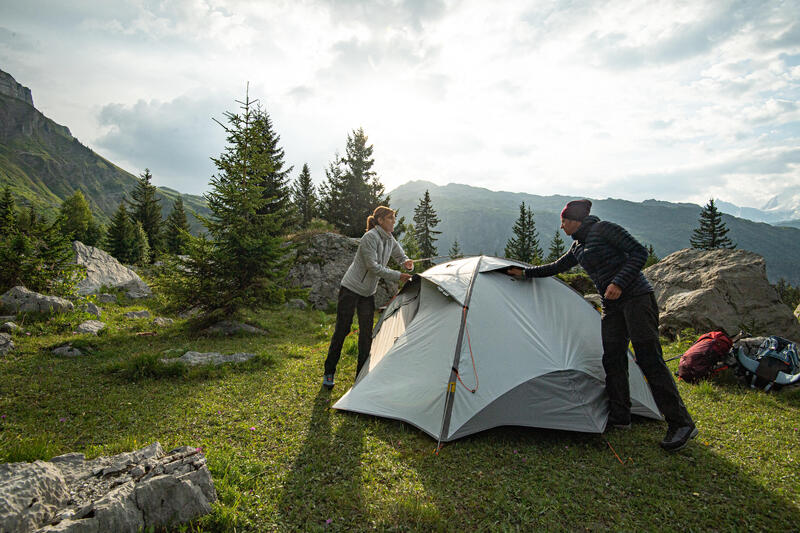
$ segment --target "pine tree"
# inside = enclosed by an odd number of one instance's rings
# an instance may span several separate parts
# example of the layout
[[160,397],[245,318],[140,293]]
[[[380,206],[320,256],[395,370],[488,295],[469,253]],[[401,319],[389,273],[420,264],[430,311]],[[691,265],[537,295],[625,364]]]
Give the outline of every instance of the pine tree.
[[310,175],[310,171],[307,164],[304,164],[298,177],[292,187],[292,199],[299,216],[299,222],[302,228],[308,227],[309,223],[317,214],[317,199],[314,185]]
[[[434,243],[438,240],[436,236],[442,232],[433,229],[438,225],[440,221],[432,205],[431,198],[427,189],[424,195],[415,209],[413,218],[414,222],[414,231],[416,239],[419,244],[420,255],[424,258],[437,256],[437,249]],[[429,260],[425,260],[422,266],[428,269],[433,263]]]
[[0,197],[0,235],[7,235],[12,233],[17,227],[17,213],[16,204],[9,186],[5,186]]
[[250,168],[261,189],[264,202],[258,212],[263,215],[274,215],[282,233],[294,223],[289,174],[293,169],[292,165],[284,169],[284,151],[279,145],[280,137],[274,129],[270,115],[256,103],[253,113],[252,125],[253,133],[253,143],[251,147],[251,157],[262,162],[259,169]]
[[551,241],[547,258],[546,257],[547,262],[553,262],[560,258],[566,251],[566,247],[564,241],[560,236],[559,230],[557,228],[553,238]]
[[[405,226],[405,231],[399,241],[407,257],[411,259],[417,259],[421,258],[419,244],[415,235],[414,224],[408,223],[403,226]],[[415,262],[413,272],[420,272],[424,269],[422,264]]]
[[643,269],[656,264],[660,260],[656,254],[654,248],[652,244],[648,244],[647,248],[648,256],[645,264],[643,267]]
[[704,250],[710,250],[720,248],[734,249],[737,246],[726,236],[729,230],[722,221],[722,216],[714,204],[714,200],[710,199],[708,204],[702,209],[699,219],[699,227],[694,230],[690,239],[690,243],[692,248]]
[[368,137],[360,127],[348,135],[345,155],[339,159],[339,155],[326,170],[327,181],[322,185],[320,193],[323,215],[346,235],[357,238],[363,234],[366,219],[378,205],[389,205],[390,198],[384,195],[384,188],[377,175],[372,169],[375,161],[372,157],[374,146],[368,144]]
[[505,255],[507,258],[514,259],[528,263],[535,264],[541,263],[542,251],[539,245],[537,233],[532,211],[523,201],[520,205],[520,214],[513,228],[514,237],[508,240],[505,249]]
[[463,257],[463,254],[461,250],[457,239],[455,239],[448,253],[451,259],[458,259]]
[[162,224],[160,200],[156,198],[157,187],[151,183],[152,175],[147,167],[140,176],[136,187],[131,193],[132,200],[127,202],[131,206],[130,216],[133,224],[140,221],[147,237],[148,247],[154,257],[161,249],[161,228]]
[[172,211],[168,216],[164,225],[164,233],[163,240],[166,251],[171,254],[180,255],[186,253],[189,237],[189,232],[190,228],[187,219],[182,198],[178,197],[174,202]]
[[135,227],[123,201],[119,205],[118,209],[112,219],[111,224],[106,235],[106,248],[112,256],[122,263],[130,263],[134,260],[132,252],[136,237],[135,232]]
[[141,222],[137,220],[134,229],[134,234],[133,245],[131,251],[131,263],[138,265],[144,265],[148,263],[151,254],[148,242],[148,238]]
[[90,225],[93,221],[93,217],[89,205],[81,191],[79,190],[61,203],[59,221],[62,233],[70,240],[77,240],[85,244],[94,245],[86,242],[87,235]]

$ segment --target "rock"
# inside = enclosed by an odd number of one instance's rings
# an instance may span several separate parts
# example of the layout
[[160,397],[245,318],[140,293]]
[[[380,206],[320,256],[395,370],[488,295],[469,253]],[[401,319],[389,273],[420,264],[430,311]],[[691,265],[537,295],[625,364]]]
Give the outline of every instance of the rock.
[[308,304],[304,300],[300,299],[292,299],[286,303],[286,307],[292,309],[297,309],[304,310],[308,308]]
[[99,319],[102,313],[102,309],[92,302],[88,302],[84,307],[84,311],[88,313],[93,315]]
[[146,310],[139,311],[133,311],[125,313],[124,317],[129,319],[150,318],[150,313]]
[[15,348],[15,346],[12,340],[10,335],[6,333],[0,333],[0,356],[4,355]]
[[201,313],[201,309],[198,307],[192,307],[192,308],[182,312],[177,315],[181,318],[185,319],[193,317],[198,315]]
[[800,340],[800,324],[792,316],[791,310],[781,302],[775,290],[769,283],[766,276],[766,264],[762,257],[754,253],[741,250],[720,249],[708,251],[685,249],[669,255],[643,272],[653,285],[660,310],[660,332],[668,336],[674,336],[688,326],[700,332],[722,329],[732,336],[742,329],[753,334],[779,335],[792,340]]
[[114,295],[106,293],[102,293],[104,294],[99,294],[97,297],[97,301],[101,303],[110,303],[114,304],[117,303],[117,297]]
[[78,292],[83,295],[95,293],[103,286],[125,289],[131,298],[149,297],[153,294],[150,289],[134,271],[120,263],[108,253],[95,247],[85,245],[78,241],[74,241],[72,247],[75,254],[75,263],[86,267],[87,277],[78,284]]
[[11,333],[18,332],[22,332],[22,328],[13,322],[4,322],[0,327],[0,332]]
[[243,362],[255,357],[255,354],[247,353],[237,353],[226,355],[217,352],[199,353],[201,352],[188,351],[183,356],[176,358],[165,358],[160,361],[166,364],[179,363],[190,366],[205,365],[209,364],[218,365],[228,363],[236,363]]
[[173,324],[173,319],[164,317],[157,317],[152,321],[152,325],[158,327],[163,327],[168,326]]
[[268,332],[250,325],[235,321],[225,320],[211,326],[205,330],[206,333],[211,334],[233,335],[237,333],[242,332],[262,335],[266,335]]
[[72,357],[78,357],[83,355],[83,352],[69,344],[67,344],[58,347],[52,350],[52,353],[59,356]]
[[89,320],[82,323],[76,328],[76,332],[81,334],[88,333],[96,335],[102,330],[106,327],[106,324],[100,321],[94,320]]
[[46,525],[58,513],[59,509],[67,505],[71,497],[65,481],[59,469],[51,463],[37,461],[33,463],[0,463],[0,531],[32,531]]
[[[359,239],[351,238],[329,232],[313,235],[302,241],[293,243],[296,245],[294,263],[286,276],[290,286],[309,289],[308,301],[314,308],[326,310],[337,302],[341,280],[352,261],[358,247]],[[376,309],[385,306],[397,292],[397,284],[380,279],[375,299]]]
[[22,286],[15,286],[0,297],[0,301],[6,309],[16,312],[28,312],[32,311],[39,312],[63,312],[72,311],[74,307],[73,303],[60,297],[43,295],[29,290]]
[[[50,506],[44,519],[28,526],[17,527],[20,519],[27,517],[27,509],[19,511],[0,502],[0,531],[31,531],[42,526],[37,532],[85,533],[128,532],[159,530],[193,520],[211,511],[211,504],[217,497],[204,456],[198,448],[182,447],[165,454],[157,442],[141,450],[86,461],[83,454],[72,453],[56,457],[47,463],[40,461],[32,465],[45,465],[54,475],[60,477],[64,490],[57,504]],[[6,497],[5,484],[0,480],[0,498]],[[18,478],[30,482],[27,472]],[[17,487],[13,487],[12,497],[17,495]],[[29,468],[29,463],[16,463]],[[0,465],[1,472],[8,465]]]
[[591,294],[586,294],[583,296],[585,300],[593,305],[594,307],[599,309],[602,308],[602,297],[596,293]]

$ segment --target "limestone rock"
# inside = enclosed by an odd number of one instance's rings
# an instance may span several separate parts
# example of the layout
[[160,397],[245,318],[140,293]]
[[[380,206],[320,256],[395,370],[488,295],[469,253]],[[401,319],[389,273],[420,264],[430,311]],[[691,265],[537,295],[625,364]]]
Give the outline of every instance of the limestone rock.
[[[359,239],[346,237],[335,233],[328,232],[313,235],[302,241],[296,243],[294,262],[287,275],[287,280],[291,286],[309,289],[308,301],[315,308],[325,310],[336,304],[341,280],[352,261],[358,248]],[[383,307],[388,303],[397,291],[397,284],[380,279],[375,299],[375,307]]]
[[158,327],[163,327],[168,326],[173,324],[173,319],[164,317],[157,317],[152,321],[152,325]]
[[308,308],[308,304],[304,300],[300,299],[292,299],[286,303],[286,307],[292,309],[298,309],[303,310]]
[[202,310],[198,307],[193,307],[189,309],[179,313],[178,316],[183,319],[191,318],[200,314]]
[[99,319],[102,314],[102,309],[92,302],[88,302],[84,307],[84,311],[92,315]]
[[602,308],[602,297],[596,293],[591,294],[586,294],[583,296],[586,301],[590,303],[596,308]]
[[249,353],[236,353],[228,355],[224,355],[218,352],[199,353],[201,352],[188,351],[182,356],[177,358],[161,359],[164,364],[177,363],[181,363],[190,366],[204,365],[208,364],[219,365],[227,363],[236,363],[243,362],[255,357],[255,354]]
[[52,353],[59,356],[72,357],[78,357],[83,355],[83,352],[69,344],[67,344],[58,347],[52,350]]
[[225,320],[217,323],[206,329],[205,332],[211,334],[219,334],[228,336],[236,334],[240,332],[263,335],[267,335],[267,332],[263,330],[250,325],[235,321]]
[[4,322],[0,327],[0,332],[11,333],[17,332],[21,332],[22,328],[13,322]]
[[106,324],[100,321],[96,320],[89,320],[82,323],[76,328],[76,332],[81,334],[88,333],[96,335],[102,330],[106,327]]
[[60,471],[55,465],[41,461],[30,463],[0,463],[0,531],[32,531],[47,524],[57,513],[60,508],[68,504],[70,497],[66,483]]
[[126,318],[131,319],[150,318],[150,313],[146,310],[141,310],[139,311],[133,311],[125,313],[124,316]]
[[691,327],[700,332],[722,329],[732,336],[742,329],[754,334],[780,335],[792,340],[800,340],[800,324],[792,316],[791,310],[779,300],[777,293],[767,280],[765,261],[760,255],[742,250],[721,249],[706,251],[691,249],[684,249],[671,254],[643,272],[653,285],[660,310],[660,329],[663,335],[673,336],[686,327]]
[[74,307],[73,303],[60,297],[43,295],[29,290],[22,286],[15,286],[0,297],[0,301],[4,308],[16,312],[63,312],[72,311]]
[[6,333],[0,333],[0,356],[4,355],[15,348],[15,346],[12,340],[10,335]]
[[101,303],[110,303],[114,304],[117,303],[117,297],[114,295],[106,293],[102,293],[104,294],[99,294],[97,297],[97,301]]
[[123,265],[108,253],[95,247],[85,245],[78,241],[74,241],[72,246],[75,254],[75,263],[86,267],[87,277],[78,284],[78,292],[83,295],[95,293],[103,286],[126,289],[130,298],[139,298],[151,296],[152,293],[150,289],[133,270]]

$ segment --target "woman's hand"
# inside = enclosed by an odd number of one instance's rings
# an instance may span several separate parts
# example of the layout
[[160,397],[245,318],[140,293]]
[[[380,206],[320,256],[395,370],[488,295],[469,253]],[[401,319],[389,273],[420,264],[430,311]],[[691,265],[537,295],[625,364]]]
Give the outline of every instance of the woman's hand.
[[622,289],[617,285],[612,283],[607,288],[605,292],[604,298],[608,300],[615,300],[620,297],[622,293]]
[[412,260],[408,260],[403,263],[403,267],[407,270],[411,271],[414,267],[414,264]]
[[405,273],[400,273],[400,282],[402,283],[407,281],[411,279],[412,277],[412,275]]
[[524,272],[522,268],[518,267],[509,267],[505,272],[507,275],[520,279],[524,277]]

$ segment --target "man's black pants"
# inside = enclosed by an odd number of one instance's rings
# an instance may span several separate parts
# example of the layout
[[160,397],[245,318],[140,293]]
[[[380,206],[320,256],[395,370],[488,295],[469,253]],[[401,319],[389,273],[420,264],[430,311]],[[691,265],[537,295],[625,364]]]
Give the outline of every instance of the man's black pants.
[[374,313],[374,295],[367,297],[362,296],[341,285],[338,297],[336,327],[329,348],[328,355],[325,362],[324,374],[334,374],[340,357],[343,344],[346,337],[350,332],[354,314],[357,309],[359,329],[357,375],[367,359],[371,348]]
[[692,425],[693,421],[681,398],[672,375],[663,360],[663,356],[658,334],[658,307],[653,293],[643,295],[632,297],[621,302],[608,302],[604,307],[602,319],[603,363],[606,375],[606,389],[609,400],[610,420],[620,423],[627,423],[630,419],[630,397],[627,352],[629,341],[632,343],[637,362],[647,380],[657,406],[671,426],[681,426]]

